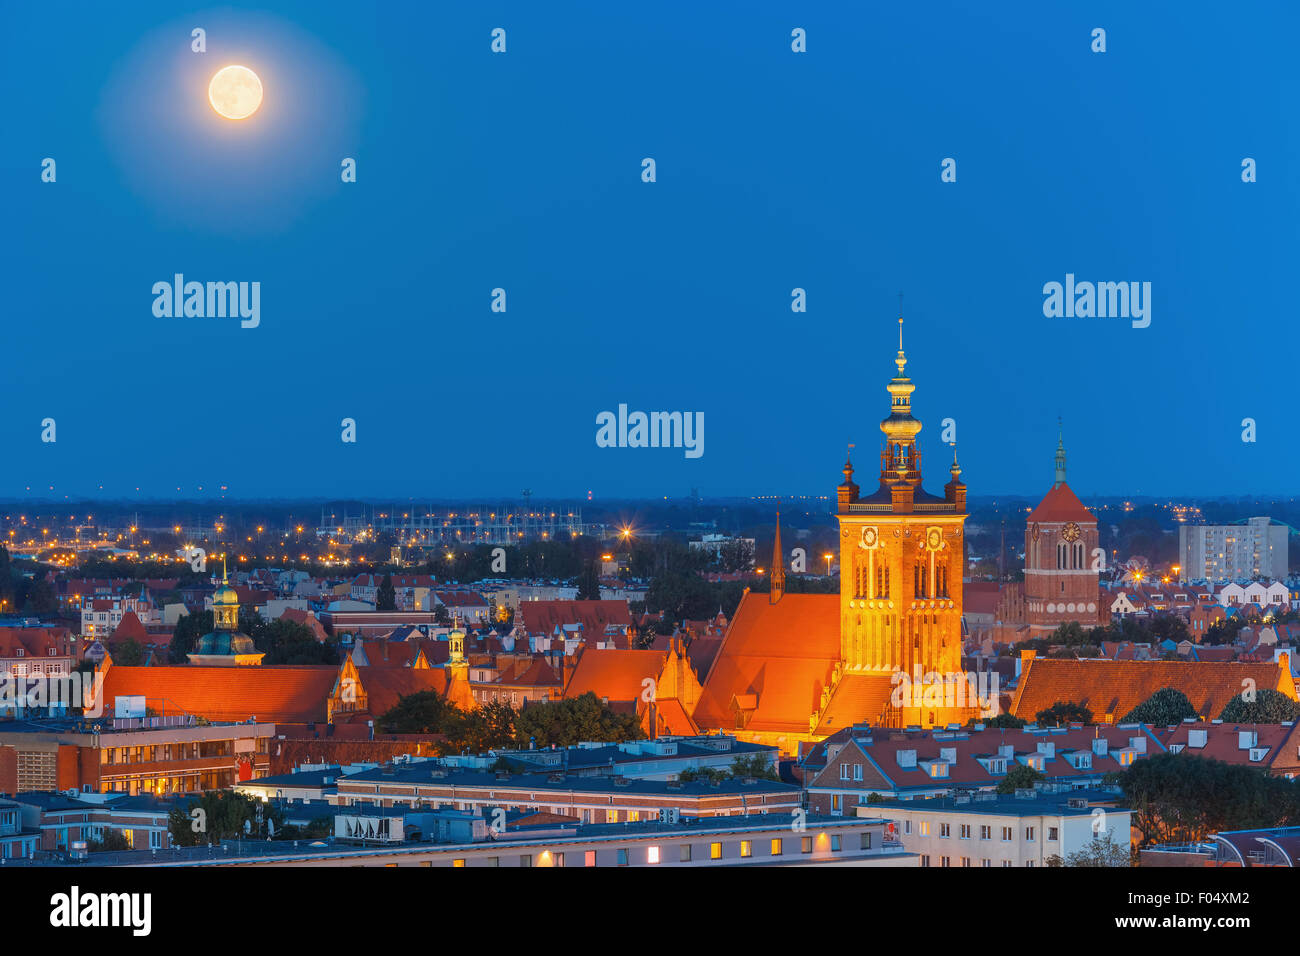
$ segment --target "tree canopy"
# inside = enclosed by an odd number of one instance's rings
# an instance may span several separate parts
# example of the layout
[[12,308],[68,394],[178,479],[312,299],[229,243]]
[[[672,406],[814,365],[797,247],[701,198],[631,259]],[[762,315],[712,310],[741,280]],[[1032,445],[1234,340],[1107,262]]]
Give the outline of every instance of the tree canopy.
[[1247,700],[1247,692],[1243,691],[1232,698],[1225,706],[1218,718],[1227,723],[1279,723],[1297,720],[1300,716],[1300,703],[1285,694],[1270,688],[1263,688],[1255,691],[1249,695],[1251,699]]
[[1033,789],[1036,783],[1046,779],[1044,774],[1024,764],[1017,763],[1009,769],[1007,775],[997,784],[996,792],[1000,794],[1014,794],[1017,789]]
[[1294,825],[1300,822],[1299,785],[1285,778],[1270,776],[1257,767],[1232,764],[1183,752],[1158,754],[1136,761],[1116,776],[1135,825],[1142,834],[1142,845],[1201,841],[1210,833],[1227,830]]
[[1123,717],[1120,722],[1125,723],[1139,722],[1159,726],[1167,726],[1181,723],[1186,718],[1198,716],[1196,710],[1183,692],[1171,687],[1166,687],[1157,691]]
[[1048,726],[1064,726],[1069,723],[1074,722],[1087,724],[1092,722],[1093,714],[1089,709],[1080,704],[1072,702],[1057,702],[1047,709],[1040,711],[1036,714],[1036,722],[1041,725]]
[[585,741],[604,741],[619,742],[644,737],[636,714],[617,713],[591,693],[565,700],[532,702],[518,710],[505,701],[491,702],[466,712],[433,690],[400,697],[399,703],[378,719],[378,726],[386,733],[436,734],[447,737],[439,746],[442,753],[482,753],[491,749],[566,746]]

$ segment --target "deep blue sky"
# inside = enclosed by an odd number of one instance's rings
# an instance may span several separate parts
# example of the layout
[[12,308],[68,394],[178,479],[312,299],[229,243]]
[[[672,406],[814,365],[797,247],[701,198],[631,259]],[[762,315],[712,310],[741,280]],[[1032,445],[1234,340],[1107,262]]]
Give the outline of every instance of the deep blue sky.
[[[5,220],[3,356],[0,365],[0,494],[166,494],[291,495],[541,496],[832,493],[847,441],[856,441],[860,483],[873,485],[893,357],[897,292],[906,291],[907,346],[930,489],[947,480],[939,420],[953,416],[971,493],[1038,493],[1050,486],[1057,414],[1065,417],[1071,484],[1083,494],[1280,494],[1294,490],[1294,275],[1300,258],[1294,5],[1146,3],[705,4],[511,3],[182,6],[169,2],[8,4],[0,36],[0,81],[7,90],[0,195]],[[262,326],[244,331],[235,320],[155,319],[151,286],[178,271],[193,279],[261,281]],[[595,416],[624,402],[633,409],[703,411],[706,451],[597,449]],[[1044,318],[1042,285],[1065,277],[1153,283],[1153,322]],[[268,89],[262,112],[239,126],[217,119],[206,102],[207,78],[230,61],[254,66]],[[341,157],[358,159],[358,183],[339,182]],[[490,289],[507,288],[508,313],[489,312]],[[207,29],[208,53],[188,51],[193,26]],[[40,420],[57,419],[58,444],[40,443]],[[344,416],[358,420],[358,444],[338,440]],[[58,160],[57,184],[38,181],[43,157]],[[958,159],[958,183],[940,183],[942,158]],[[508,53],[492,55],[489,32],[507,29]],[[788,308],[794,286],[809,292],[805,316]],[[790,52],[794,26],[808,30],[808,53]],[[658,161],[658,183],[639,181],[644,156]],[[1259,182],[1241,183],[1240,162],[1257,159]],[[1092,28],[1107,29],[1107,53],[1090,52]],[[1258,443],[1239,440],[1246,416],[1258,420]]]

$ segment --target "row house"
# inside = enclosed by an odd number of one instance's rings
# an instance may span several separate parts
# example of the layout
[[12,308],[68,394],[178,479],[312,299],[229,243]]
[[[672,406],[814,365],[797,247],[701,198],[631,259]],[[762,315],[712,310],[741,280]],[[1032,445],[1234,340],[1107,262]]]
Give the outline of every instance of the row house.
[[103,639],[111,636],[121,623],[123,616],[130,613],[142,622],[155,620],[152,603],[146,594],[140,596],[85,597],[81,604],[81,635],[90,639]]
[[1153,728],[1152,732],[1159,738],[1165,749],[1172,753],[1186,753],[1237,765],[1257,767],[1270,775],[1293,779],[1300,775],[1300,737],[1295,721],[1276,724],[1248,724],[1226,723],[1217,719],[1209,722],[1190,720],[1169,728]]
[[268,740],[276,734],[273,724],[217,724],[198,726],[188,717],[117,719],[108,717],[95,722],[80,720],[14,721],[0,724],[0,792],[48,791],[92,793],[161,794],[226,788],[239,781],[269,774]]
[[432,762],[389,765],[337,779],[337,798],[341,807],[362,804],[391,807],[396,804],[447,805],[457,809],[489,812],[493,809],[546,811],[588,823],[630,823],[657,818],[662,810],[675,810],[684,816],[703,817],[779,814],[787,820],[802,804],[798,786],[753,778],[732,778],[718,782],[641,780],[622,777],[575,777],[557,773],[512,774],[450,769]]
[[1069,789],[1098,788],[1107,773],[1119,771],[1151,753],[1164,752],[1166,746],[1146,726],[1135,724],[1110,727],[991,729],[964,731],[892,731],[882,728],[854,727],[838,732],[813,747],[799,764],[811,812],[846,814],[874,799],[927,799],[961,791],[994,791],[1018,764],[1043,774],[1048,785]]
[[886,839],[896,839],[906,852],[918,855],[920,867],[1032,868],[1058,864],[1071,854],[1085,849],[1096,838],[1108,836],[1122,848],[1131,844],[1131,818],[1129,810],[1115,809],[1115,794],[1091,791],[1048,793],[1029,791],[1005,796],[989,793],[964,794],[921,801],[888,800],[856,809],[857,817],[887,818]]
[[1268,584],[1256,581],[1245,585],[1234,583],[1222,587],[1217,595],[1217,602],[1224,607],[1254,605],[1261,607],[1277,606],[1290,607],[1290,591],[1286,584],[1279,582]]
[[[173,803],[150,796],[132,796],[120,794],[86,794],[73,797],[57,792],[20,792],[14,799],[25,828],[37,837],[30,849],[63,853],[68,853],[78,849],[77,844],[102,842],[111,831],[120,834],[129,849],[163,850],[171,847],[168,817]],[[0,806],[0,817],[5,811]]]

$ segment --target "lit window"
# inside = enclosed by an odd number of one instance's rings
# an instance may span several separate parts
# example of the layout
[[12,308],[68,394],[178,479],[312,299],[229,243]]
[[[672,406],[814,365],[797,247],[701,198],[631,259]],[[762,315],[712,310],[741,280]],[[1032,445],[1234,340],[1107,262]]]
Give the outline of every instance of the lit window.
[[465,867],[466,863],[464,858],[453,859],[453,867],[457,868],[461,868]]
[[752,856],[752,843],[748,840],[742,840],[740,844],[740,854],[742,858],[747,858]]
[[584,852],[584,866],[589,867],[596,867],[596,852],[593,850],[589,850]]
[[782,855],[783,849],[783,842],[781,838],[773,838],[771,841],[771,845],[770,854],[773,856],[778,856]]
[[722,846],[721,842],[714,842],[710,844],[710,859],[721,859],[722,855]]
[[660,861],[660,848],[657,846],[651,846],[647,848],[647,862],[650,864],[658,864]]
[[801,852],[805,854],[811,853],[813,849],[813,839],[810,837],[803,837],[801,840]]

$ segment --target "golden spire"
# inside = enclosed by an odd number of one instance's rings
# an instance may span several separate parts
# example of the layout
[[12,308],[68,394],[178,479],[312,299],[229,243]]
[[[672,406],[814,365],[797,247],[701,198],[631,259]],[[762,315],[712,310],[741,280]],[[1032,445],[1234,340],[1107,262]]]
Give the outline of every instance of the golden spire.
[[919,481],[919,463],[915,453],[915,439],[921,428],[921,423],[912,416],[910,400],[915,387],[905,373],[906,360],[902,337],[903,320],[900,294],[899,335],[899,348],[895,362],[898,374],[886,386],[890,396],[890,415],[879,424],[885,436],[885,451],[882,457],[882,481],[895,480],[906,478],[912,481]]
[[[899,377],[904,377],[904,370],[907,362],[903,346],[903,325],[904,319],[900,309],[900,314],[898,318],[899,328],[899,347],[895,363],[898,369]],[[901,293],[900,295],[900,308],[901,306]]]

